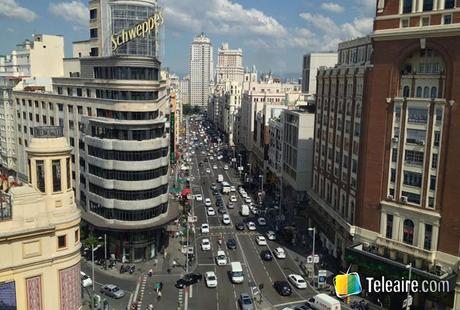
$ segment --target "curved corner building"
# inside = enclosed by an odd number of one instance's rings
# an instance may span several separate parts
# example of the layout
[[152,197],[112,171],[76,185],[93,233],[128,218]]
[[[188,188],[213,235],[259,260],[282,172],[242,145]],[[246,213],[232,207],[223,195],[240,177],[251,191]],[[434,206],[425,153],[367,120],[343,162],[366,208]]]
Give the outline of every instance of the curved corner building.
[[[18,122],[20,130],[18,141],[20,147],[27,143],[29,132],[27,127],[45,123],[63,126],[65,134],[74,148],[72,157],[76,196],[82,211],[82,217],[88,228],[98,237],[107,237],[107,257],[135,261],[154,258],[167,243],[166,224],[178,217],[177,208],[168,208],[169,150],[169,124],[170,110],[168,82],[160,77],[161,65],[157,57],[157,43],[158,28],[162,21],[161,12],[154,1],[97,0],[89,2],[91,40],[74,43],[74,57],[87,52],[88,57],[71,58],[68,62],[76,61],[79,71],[68,72],[64,78],[53,78],[53,93],[15,92],[17,107],[20,116]],[[102,249],[98,256],[105,257]],[[38,116],[27,117],[30,112]],[[145,20],[150,24],[143,28]],[[110,45],[114,40],[118,46]],[[147,28],[157,23],[153,29]]]

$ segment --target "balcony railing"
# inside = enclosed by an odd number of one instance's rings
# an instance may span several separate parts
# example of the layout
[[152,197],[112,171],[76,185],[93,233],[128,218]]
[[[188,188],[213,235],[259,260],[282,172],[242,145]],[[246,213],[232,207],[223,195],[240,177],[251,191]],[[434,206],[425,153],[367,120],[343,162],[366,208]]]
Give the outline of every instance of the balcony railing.
[[57,126],[38,126],[34,128],[34,137],[37,138],[56,138],[63,137],[63,127]]
[[11,196],[6,193],[0,192],[0,222],[2,221],[11,220],[12,218],[12,211]]

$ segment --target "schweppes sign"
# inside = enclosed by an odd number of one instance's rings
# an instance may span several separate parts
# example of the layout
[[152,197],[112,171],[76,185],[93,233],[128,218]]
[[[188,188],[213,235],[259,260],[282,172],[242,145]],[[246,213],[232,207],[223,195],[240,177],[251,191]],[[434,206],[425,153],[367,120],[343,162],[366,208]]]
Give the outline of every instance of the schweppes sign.
[[112,51],[116,51],[119,47],[128,42],[137,38],[141,37],[145,37],[145,35],[157,29],[164,21],[163,17],[160,11],[152,15],[144,21],[137,24],[127,30],[122,30],[122,32],[111,37],[112,45]]

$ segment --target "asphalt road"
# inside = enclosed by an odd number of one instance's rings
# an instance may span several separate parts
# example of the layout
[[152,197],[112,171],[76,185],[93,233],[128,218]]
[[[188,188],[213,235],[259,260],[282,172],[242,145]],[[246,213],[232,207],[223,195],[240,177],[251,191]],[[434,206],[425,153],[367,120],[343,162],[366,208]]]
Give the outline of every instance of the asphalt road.
[[[204,202],[205,198],[211,198],[213,208],[216,209],[215,198],[211,191],[211,183],[217,183],[218,174],[224,175],[224,180],[237,187],[240,182],[235,170],[228,162],[229,170],[223,170],[224,163],[215,158],[211,160],[208,155],[202,155],[201,150],[208,152],[206,147],[196,149],[191,162],[191,174],[194,178],[191,184],[193,194],[201,193],[203,201],[193,201],[193,212],[197,217],[195,240],[195,247],[197,255],[197,267],[195,271],[203,274],[207,271],[214,271],[218,279],[218,288],[207,288],[204,281],[191,287],[189,294],[189,309],[239,309],[237,302],[239,295],[244,292],[251,295],[257,291],[256,287],[263,283],[262,297],[275,309],[283,305],[299,304],[315,294],[312,289],[297,290],[293,286],[293,294],[288,297],[280,296],[272,286],[274,281],[285,280],[288,274],[301,272],[296,263],[289,255],[286,259],[275,259],[267,262],[261,259],[260,252],[268,248],[272,250],[280,245],[275,241],[268,241],[268,246],[258,246],[254,239],[259,234],[264,235],[270,228],[258,226],[256,231],[249,232],[247,228],[243,231],[235,230],[235,224],[239,222],[247,222],[251,220],[257,223],[254,216],[243,217],[239,214],[242,198],[238,192],[230,193],[238,198],[234,208],[227,211],[231,219],[231,225],[223,225],[222,220],[222,215],[218,213],[211,216],[207,214]],[[241,284],[232,284],[229,278],[230,265],[224,266],[217,266],[215,262],[215,255],[219,248],[218,241],[219,237],[223,237],[222,247],[231,262],[238,261],[243,265],[245,281]],[[202,251],[200,247],[202,238],[208,238],[211,242],[211,251]],[[237,240],[237,250],[227,250],[225,243],[230,238]],[[202,223],[209,223],[211,233],[201,234],[200,229]],[[227,208],[229,200],[229,195],[224,193],[223,198]],[[204,162],[204,157],[208,158],[208,162]],[[213,169],[213,165],[217,165],[217,169]],[[210,172],[205,172],[208,167]],[[201,161],[203,166],[199,167]]]

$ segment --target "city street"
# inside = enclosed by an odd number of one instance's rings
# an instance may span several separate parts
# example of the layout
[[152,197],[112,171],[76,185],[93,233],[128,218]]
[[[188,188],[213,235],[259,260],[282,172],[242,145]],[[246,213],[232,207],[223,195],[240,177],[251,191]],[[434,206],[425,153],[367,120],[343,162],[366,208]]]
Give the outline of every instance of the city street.
[[[275,258],[271,261],[263,261],[261,257],[261,251],[269,249],[273,252],[274,247],[282,246],[276,241],[268,241],[267,246],[260,246],[254,241],[257,235],[266,235],[267,230],[273,230],[269,224],[264,227],[257,225],[256,231],[250,231],[246,228],[242,231],[236,230],[235,224],[241,222],[246,223],[250,221],[257,223],[257,219],[252,213],[248,216],[244,217],[240,215],[242,197],[237,191],[229,194],[222,194],[226,211],[230,215],[231,221],[230,225],[223,224],[223,215],[218,212],[214,215],[208,215],[204,202],[206,198],[211,198],[212,206],[216,210],[216,199],[211,189],[212,183],[217,183],[218,174],[223,175],[224,180],[237,188],[240,183],[236,170],[230,163],[225,163],[217,159],[211,160],[208,155],[201,155],[203,148],[197,148],[192,156],[191,167],[191,175],[195,178],[191,183],[193,195],[202,194],[203,201],[193,200],[193,212],[197,219],[195,226],[195,250],[197,254],[197,267],[195,271],[204,275],[208,271],[215,271],[218,281],[217,288],[207,288],[204,281],[189,288],[189,309],[239,309],[237,301],[241,293],[249,293],[256,301],[260,300],[259,286],[263,287],[261,291],[264,308],[300,303],[316,293],[310,288],[300,290],[293,287],[293,292],[291,296],[287,297],[280,296],[273,287],[274,282],[280,280],[287,280],[287,275],[292,273],[301,274],[298,263],[288,254],[284,260]],[[244,282],[240,284],[233,284],[229,278],[230,262],[241,262],[244,272]],[[223,241],[220,248],[225,251],[229,263],[225,266],[216,266],[215,257],[219,246],[218,241],[220,237]],[[211,251],[202,251],[200,245],[203,238],[211,240]],[[228,210],[229,195],[237,196],[237,200],[234,204],[234,208]],[[230,239],[236,239],[236,249],[232,250],[227,248],[226,243]],[[208,223],[210,227],[210,232],[202,234],[200,228],[202,223]],[[224,170],[224,165],[228,165],[229,170]],[[215,164],[218,169],[212,169]],[[205,158],[208,158],[208,162],[204,162]]]

